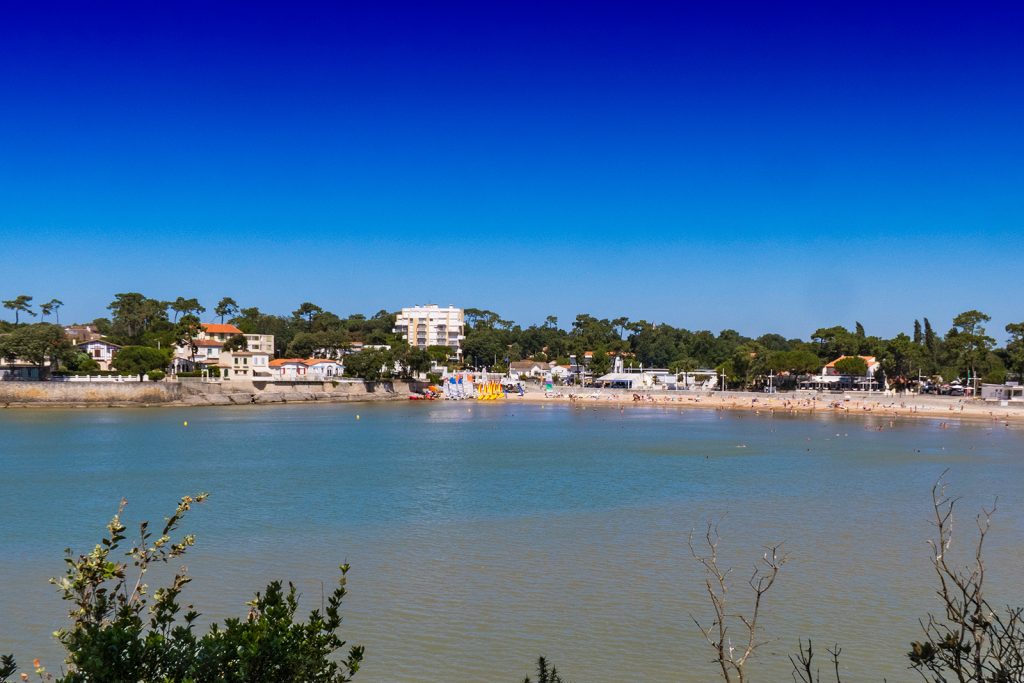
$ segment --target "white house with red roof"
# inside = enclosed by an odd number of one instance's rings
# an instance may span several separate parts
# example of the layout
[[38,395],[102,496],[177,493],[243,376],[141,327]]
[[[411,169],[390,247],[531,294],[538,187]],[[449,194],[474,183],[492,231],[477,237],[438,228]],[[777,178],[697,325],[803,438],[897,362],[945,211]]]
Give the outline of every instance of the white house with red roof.
[[303,359],[293,358],[272,359],[269,363],[269,367],[273,378],[279,380],[306,380],[308,368]]
[[274,359],[268,363],[273,379],[293,381],[305,380],[318,381],[329,380],[343,375],[344,365],[339,361],[331,359],[303,359],[291,358],[289,359]]
[[[178,371],[215,365],[219,366],[224,344],[231,338],[242,334],[246,341],[246,352],[254,354],[261,360],[264,355],[269,359],[274,353],[274,335],[252,334],[243,333],[236,325],[224,323],[202,323],[202,329],[194,342],[196,349],[194,356],[192,348],[188,345],[176,345],[173,366]],[[231,359],[229,368],[235,362]]]
[[334,359],[307,359],[305,362],[308,369],[307,373],[309,377],[319,379],[328,380],[342,375],[344,371],[344,364]]

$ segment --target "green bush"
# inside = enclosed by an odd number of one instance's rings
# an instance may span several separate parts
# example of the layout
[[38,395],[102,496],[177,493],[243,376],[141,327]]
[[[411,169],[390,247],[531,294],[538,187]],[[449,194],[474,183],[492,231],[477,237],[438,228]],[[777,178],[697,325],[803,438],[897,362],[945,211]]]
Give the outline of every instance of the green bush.
[[982,379],[982,383],[997,384],[1003,384],[1006,380],[1007,374],[1004,368],[997,368],[988,372]]
[[[196,378],[204,376],[202,370],[193,370],[195,371],[178,372],[176,376],[180,378]],[[220,368],[214,367],[209,369],[207,373],[209,377],[220,377]]]
[[15,674],[17,670],[17,665],[12,655],[2,655],[0,658],[0,683],[7,683]]
[[254,597],[247,616],[215,624],[201,637],[194,630],[199,614],[188,606],[183,614],[179,598],[191,579],[182,568],[167,585],[150,592],[144,580],[151,565],[162,565],[182,556],[194,543],[194,535],[183,535],[175,542],[171,538],[186,512],[207,498],[207,494],[182,498],[175,513],[167,520],[159,534],[153,534],[146,522],[140,524],[138,537],[119,561],[117,553],[127,538],[121,519],[125,504],[124,500],[107,528],[107,536],[90,552],[76,557],[68,551],[64,577],[50,580],[73,606],[69,613],[71,624],[54,634],[67,650],[69,671],[60,681],[64,683],[89,683],[126,681],[184,683],[193,681],[293,683],[299,681],[342,683],[349,681],[359,668],[364,648],[353,645],[341,661],[334,656],[347,645],[339,638],[341,603],[346,594],[348,565],[341,565],[341,578],[327,598],[322,612],[315,608],[304,622],[295,620],[299,598],[294,586],[275,581]]
[[164,379],[165,375],[164,371],[153,369],[155,370],[150,370],[147,374],[148,378],[152,381],[159,381]]

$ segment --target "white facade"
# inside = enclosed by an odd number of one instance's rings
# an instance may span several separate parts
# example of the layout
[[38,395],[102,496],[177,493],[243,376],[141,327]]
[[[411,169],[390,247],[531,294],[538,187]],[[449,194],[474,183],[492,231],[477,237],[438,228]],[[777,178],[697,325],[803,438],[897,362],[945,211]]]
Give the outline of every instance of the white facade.
[[520,379],[527,377],[544,378],[551,370],[553,364],[545,362],[535,361],[513,361],[510,365],[510,375]]
[[111,369],[111,363],[114,357],[121,347],[119,345],[97,339],[76,344],[77,348],[86,354],[99,365],[100,370],[107,371]]
[[465,337],[464,309],[449,306],[444,308],[434,305],[426,305],[402,308],[396,319],[394,332],[400,334],[412,347],[425,350],[430,346],[448,346],[452,351],[452,356],[462,357],[461,342]]
[[[202,328],[195,340],[196,349],[193,362],[193,354],[192,347],[188,345],[179,345],[175,347],[173,366],[178,372],[186,368],[190,369],[197,364],[215,364],[219,363],[223,350],[223,344],[229,339],[243,332],[233,325],[214,323],[202,323]],[[246,351],[255,354],[265,354],[271,358],[274,353],[274,335],[244,334],[247,345]]]
[[312,381],[327,380],[342,376],[344,369],[343,362],[331,359],[296,359],[276,359],[268,362],[268,368],[273,378],[278,380],[301,381]]
[[343,364],[335,360],[327,359],[309,359],[305,361],[307,368],[307,379],[331,379],[342,375],[344,370]]
[[274,351],[274,343],[275,339],[274,335],[254,334],[245,333],[244,336],[247,342],[247,351],[255,353],[265,353],[273,355]]
[[981,399],[988,401],[1001,401],[1017,403],[1024,403],[1024,386],[1016,382],[1007,382],[1004,384],[982,384],[981,389]]
[[218,366],[221,370],[221,377],[226,380],[235,379],[270,379],[270,354],[263,352],[221,352],[218,361]]
[[557,380],[564,380],[570,373],[570,367],[567,365],[553,365],[549,373],[550,379]]
[[[204,340],[196,340],[195,345],[196,349],[194,358],[196,362],[206,363],[218,361],[222,352],[222,344],[216,342]],[[192,359],[192,354],[191,347],[186,346],[177,348],[183,353],[185,358]]]
[[288,380],[305,379],[307,367],[302,359],[276,359],[270,362],[270,367],[273,378],[279,380]]

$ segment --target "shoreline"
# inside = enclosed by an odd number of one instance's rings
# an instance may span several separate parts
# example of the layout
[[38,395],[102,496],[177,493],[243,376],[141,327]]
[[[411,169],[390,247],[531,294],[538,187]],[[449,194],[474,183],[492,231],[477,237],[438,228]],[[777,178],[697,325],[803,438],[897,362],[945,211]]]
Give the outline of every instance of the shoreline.
[[872,416],[886,418],[924,418],[948,421],[970,421],[1001,422],[1008,426],[1012,423],[1024,425],[1024,406],[1017,407],[1001,406],[972,399],[946,399],[937,397],[905,396],[853,397],[846,395],[837,396],[784,394],[767,395],[750,392],[704,393],[690,395],[640,394],[619,394],[594,392],[559,392],[550,396],[534,392],[519,396],[510,395],[506,401],[536,404],[560,404],[584,407],[588,406],[674,408],[692,410],[751,412],[756,414],[789,415]]
[[[583,409],[587,407],[638,408],[674,408],[683,410],[725,411],[777,415],[869,416],[887,418],[924,418],[949,422],[982,422],[1024,425],[1024,407],[1001,406],[976,400],[917,396],[885,396],[871,397],[782,394],[768,395],[749,392],[658,394],[613,393],[597,391],[556,392],[553,396],[534,391],[521,396],[514,394],[498,401],[484,402],[468,399],[468,405],[503,405],[516,404],[573,406]],[[225,393],[167,401],[25,401],[0,403],[0,410],[50,410],[160,408],[189,408],[358,403],[408,403],[408,395],[391,391],[378,393],[319,393],[295,394],[294,398],[277,395],[272,400],[249,393]]]

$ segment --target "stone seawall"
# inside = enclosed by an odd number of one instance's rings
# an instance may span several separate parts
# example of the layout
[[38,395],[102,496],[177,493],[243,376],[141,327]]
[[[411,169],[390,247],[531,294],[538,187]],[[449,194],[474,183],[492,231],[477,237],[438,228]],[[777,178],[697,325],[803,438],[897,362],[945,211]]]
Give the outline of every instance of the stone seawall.
[[165,404],[179,400],[182,395],[180,384],[170,382],[66,382],[33,381],[0,381],[0,406],[19,405],[76,405]]
[[417,381],[392,380],[369,382],[348,379],[328,382],[257,382],[241,381],[205,382],[184,379],[179,381],[145,382],[62,382],[34,381],[0,382],[0,407],[67,407],[157,405],[239,405],[323,401],[328,402],[406,400],[410,392],[420,392],[425,384]]
[[420,391],[422,383],[397,380],[370,382],[359,380],[344,379],[339,381],[311,382],[230,380],[221,382],[182,381],[182,402],[188,405],[232,405],[282,403],[312,401],[331,401],[336,402],[357,401],[406,400],[411,391]]

